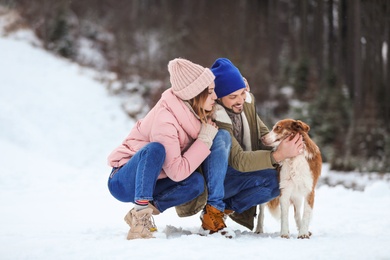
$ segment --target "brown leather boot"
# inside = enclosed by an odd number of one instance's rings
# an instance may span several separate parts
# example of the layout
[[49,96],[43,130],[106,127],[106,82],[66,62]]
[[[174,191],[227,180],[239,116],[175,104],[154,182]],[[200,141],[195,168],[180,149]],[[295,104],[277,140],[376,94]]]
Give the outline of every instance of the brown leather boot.
[[125,217],[125,221],[130,225],[130,229],[128,233],[127,238],[129,240],[133,239],[146,238],[153,238],[153,236],[150,230],[149,224],[151,223],[152,213],[153,210],[151,208],[147,208],[139,211],[137,211],[133,208],[128,214],[130,214],[130,218]]
[[226,221],[228,217],[229,216],[234,213],[234,211],[229,209],[225,209],[224,212],[224,218],[223,216],[224,221]]
[[208,204],[207,204],[204,209],[200,217],[201,217],[202,223],[202,228],[210,231],[210,235],[226,227],[225,223],[224,222],[224,212],[220,211],[212,206]]

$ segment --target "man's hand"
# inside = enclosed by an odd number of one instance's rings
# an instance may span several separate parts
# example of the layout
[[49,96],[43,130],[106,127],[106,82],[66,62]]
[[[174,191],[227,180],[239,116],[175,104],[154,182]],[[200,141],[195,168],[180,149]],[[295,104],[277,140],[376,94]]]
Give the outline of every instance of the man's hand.
[[273,152],[273,156],[276,162],[280,162],[288,158],[291,158],[296,156],[302,153],[303,151],[303,140],[301,135],[300,134],[296,134],[291,140],[290,137],[288,137],[281,141],[276,151]]

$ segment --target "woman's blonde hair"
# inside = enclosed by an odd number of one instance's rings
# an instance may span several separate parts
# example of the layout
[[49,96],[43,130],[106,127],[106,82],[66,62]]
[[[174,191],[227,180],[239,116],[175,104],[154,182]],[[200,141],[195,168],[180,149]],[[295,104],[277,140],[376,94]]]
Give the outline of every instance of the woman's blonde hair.
[[207,111],[202,108],[202,107],[206,101],[209,95],[209,89],[208,87],[205,89],[198,95],[188,101],[191,106],[193,109],[196,115],[198,115],[202,123],[207,123],[208,118],[212,118],[214,114],[214,107],[211,111]]

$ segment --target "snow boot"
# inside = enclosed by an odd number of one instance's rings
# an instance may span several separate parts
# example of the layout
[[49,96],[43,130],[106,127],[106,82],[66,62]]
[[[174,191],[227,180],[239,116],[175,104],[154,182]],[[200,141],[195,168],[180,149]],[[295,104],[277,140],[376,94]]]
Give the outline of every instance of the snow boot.
[[212,206],[208,204],[207,204],[203,210],[203,211],[200,217],[202,221],[202,228],[205,230],[209,230],[211,234],[217,232],[222,229],[226,227],[225,223],[224,222],[224,212],[220,211]]
[[[157,227],[155,224],[153,216],[151,216],[151,217],[148,222],[147,225],[151,233],[157,231]],[[130,229],[132,226],[132,216],[131,211],[134,209],[132,209],[125,215],[124,219],[126,223],[130,226]],[[148,207],[152,209],[152,215],[158,215],[159,213],[160,215],[160,211],[151,204],[149,202]]]
[[225,209],[224,212],[224,218],[223,216],[224,221],[226,221],[228,217],[229,216],[233,214],[234,212],[234,211],[229,209]]
[[130,225],[130,229],[128,233],[127,238],[129,240],[143,238],[153,238],[153,236],[150,230],[150,223],[155,223],[151,221],[152,217],[152,211],[154,211],[150,208],[148,208],[138,211],[137,212],[134,208],[127,214],[131,216],[129,218],[125,217],[125,221]]

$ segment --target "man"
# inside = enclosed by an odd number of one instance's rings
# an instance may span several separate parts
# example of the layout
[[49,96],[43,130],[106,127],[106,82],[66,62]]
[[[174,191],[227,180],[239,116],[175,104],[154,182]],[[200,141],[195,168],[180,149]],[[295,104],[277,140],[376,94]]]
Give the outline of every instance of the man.
[[253,96],[248,92],[249,86],[237,68],[227,58],[220,58],[216,60],[211,69],[215,76],[215,91],[218,98],[216,108],[216,118],[217,124],[220,129],[226,129],[231,135],[232,143],[230,152],[227,172],[224,183],[225,191],[224,197],[225,207],[225,213],[235,212],[229,216],[237,222],[252,230],[254,226],[253,221],[256,214],[256,205],[268,202],[280,194],[276,167],[280,161],[298,155],[303,146],[302,136],[297,135],[291,140],[287,139],[283,140],[276,151],[272,151],[262,148],[261,137],[269,132],[268,128],[262,121],[256,112]]

